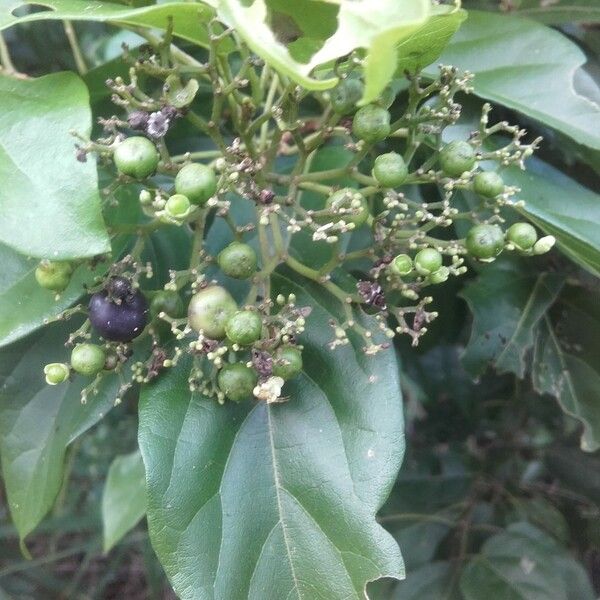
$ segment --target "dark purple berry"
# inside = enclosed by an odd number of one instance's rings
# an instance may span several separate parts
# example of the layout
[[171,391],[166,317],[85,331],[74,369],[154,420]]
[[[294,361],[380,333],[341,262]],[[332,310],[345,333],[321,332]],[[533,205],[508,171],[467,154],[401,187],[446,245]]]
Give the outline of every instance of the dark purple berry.
[[91,297],[88,309],[91,323],[95,330],[106,340],[126,342],[135,338],[141,334],[148,321],[149,310],[147,301],[140,291],[132,291],[116,302],[109,295],[108,289],[95,294]]

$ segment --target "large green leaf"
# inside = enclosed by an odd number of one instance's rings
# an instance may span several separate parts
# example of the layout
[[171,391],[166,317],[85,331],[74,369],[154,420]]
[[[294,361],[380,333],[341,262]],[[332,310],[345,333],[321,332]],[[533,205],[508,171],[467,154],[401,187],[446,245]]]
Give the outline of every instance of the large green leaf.
[[522,0],[518,10],[518,14],[528,17],[549,25],[556,25],[565,23],[582,22],[591,23],[589,22],[600,21],[600,6],[597,0],[552,0],[552,2],[540,2],[540,0]]
[[[78,376],[73,383],[49,386],[44,382],[43,367],[46,363],[64,360],[67,356],[63,344],[68,335],[66,327],[50,327],[39,340],[29,346],[10,375],[0,389],[0,452],[3,478],[8,498],[8,505],[19,536],[23,539],[35,528],[51,507],[62,483],[64,457],[68,445],[82,433],[103,417],[112,406],[119,384],[116,376],[107,377],[98,394],[90,396],[86,405],[80,402],[80,391],[88,381]],[[12,346],[0,352],[0,362],[4,361],[3,356],[12,354]]]
[[426,564],[408,573],[405,581],[398,583],[391,600],[457,600],[461,597],[455,588],[456,586],[452,564],[448,562],[439,561]]
[[580,600],[593,600],[595,596],[583,569],[570,558],[567,549],[561,547],[548,536],[527,523],[515,523],[503,532],[495,535],[486,541],[479,556],[473,559],[466,567],[461,578],[460,587],[466,600],[479,600],[483,598],[504,598],[512,600],[572,600],[571,587],[577,586]]
[[[199,25],[214,16],[214,11],[204,3],[174,2],[135,8],[128,7],[121,4],[91,0],[83,2],[79,0],[46,0],[40,1],[4,0],[0,6],[0,30],[16,24],[42,20],[62,20],[104,22],[161,29],[166,29],[169,18],[173,18],[173,31],[176,36],[204,46],[208,45],[207,30]],[[36,7],[45,6],[48,10],[22,14],[28,5]]]
[[[469,11],[469,18],[453,39],[440,60],[445,64],[451,64],[475,74],[474,92],[479,96],[516,110],[557,130],[591,148],[600,149],[600,106],[587,98],[576,93],[573,83],[574,72],[585,63],[585,56],[578,46],[561,33],[531,20],[477,11]],[[438,73],[431,67],[426,72],[434,76]]]
[[546,393],[556,397],[561,407],[565,412],[581,421],[583,425],[581,444],[583,450],[594,451],[600,448],[600,373],[586,362],[563,348],[548,318],[546,317],[537,335],[532,377],[536,390],[541,393]]
[[600,195],[581,185],[558,170],[538,159],[532,159],[528,161],[526,172],[516,168],[508,169],[503,175],[507,183],[521,188],[520,198],[525,201],[524,207],[518,210],[547,233],[555,236],[560,249],[573,260],[600,278]]
[[0,113],[0,208],[2,215],[0,222],[0,241],[25,254],[44,258],[71,259],[106,253],[110,248],[108,237],[102,220],[95,163],[81,163],[76,160],[71,129],[88,135],[92,127],[87,89],[81,80],[73,73],[58,73],[35,79],[20,79],[0,75],[0,94],[3,109]]
[[406,71],[412,73],[428,66],[438,59],[453,36],[467,17],[467,11],[446,6],[436,6],[429,20],[397,45],[398,60],[396,70],[398,76],[403,76]]
[[276,405],[220,405],[188,391],[186,364],[181,364],[142,392],[139,439],[147,473],[149,529],[155,550],[181,599],[262,600],[266,598],[335,599],[364,598],[365,583],[383,576],[402,577],[402,559],[394,540],[375,522],[374,515],[387,496],[396,475],[403,452],[402,407],[395,358],[392,352],[369,359],[357,346],[329,351],[331,309],[311,295],[311,285],[298,285],[278,275],[275,281],[278,293],[296,292],[299,305],[313,305],[304,339],[305,373],[286,387],[290,402]]
[[544,273],[536,277],[510,268],[490,268],[483,268],[480,277],[474,282],[468,285],[462,293],[473,314],[473,325],[470,339],[462,358],[465,368],[474,376],[482,375],[488,365],[492,365],[500,372],[510,371],[520,377],[524,376],[527,364],[526,360],[527,354],[533,347],[535,340],[536,327],[556,298],[561,288],[563,280],[560,276]]
[[139,522],[146,512],[146,496],[145,473],[144,467],[140,452],[136,450],[130,454],[116,457],[110,467],[107,476],[102,499],[102,514],[104,533],[104,552],[108,551],[116,544]]
[[[329,37],[319,41],[319,48],[307,61],[301,62],[295,59],[287,45],[278,39],[268,23],[268,3],[263,0],[246,3],[239,0],[214,0],[221,18],[236,30],[252,50],[268,63],[308,89],[327,89],[336,84],[336,78],[321,80],[313,78],[310,74],[316,66],[326,64],[359,48],[366,49],[364,68],[366,87],[363,102],[369,102],[375,99],[390,81],[396,69],[397,55],[397,45],[425,22],[430,13],[430,2],[426,0],[384,0],[375,4],[366,0],[351,1],[347,0],[337,0],[313,1],[310,9],[313,15],[323,15],[322,22],[329,22],[332,3],[339,5],[337,30]],[[302,23],[297,9],[288,11]]]

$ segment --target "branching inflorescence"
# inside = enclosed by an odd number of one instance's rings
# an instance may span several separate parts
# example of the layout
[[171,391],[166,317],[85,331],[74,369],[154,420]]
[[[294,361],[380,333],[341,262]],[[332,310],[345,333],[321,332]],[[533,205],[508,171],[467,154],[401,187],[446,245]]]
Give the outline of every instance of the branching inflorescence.
[[[340,308],[341,319],[332,320],[331,350],[349,343],[349,336],[358,336],[367,355],[387,348],[395,334],[408,334],[415,346],[437,314],[429,309],[434,287],[467,271],[465,257],[492,262],[504,249],[534,256],[550,250],[554,240],[549,236],[539,239],[533,226],[522,222],[506,226],[505,208],[518,204],[518,189],[505,185],[497,170],[513,165],[522,167],[540,141],[523,142],[525,131],[504,122],[488,126],[489,106],[484,106],[478,129],[462,140],[447,141],[446,129],[457,123],[462,111],[456,95],[470,92],[471,75],[443,65],[434,81],[415,73],[386,90],[378,102],[358,107],[363,89],[360,58],[352,56],[333,67],[341,82],[330,92],[308,92],[264,64],[231,32],[215,22],[209,24],[211,45],[203,62],[172,46],[169,32],[162,41],[142,30],[150,51],[135,56],[125,51],[130,65],[128,82],[121,78],[106,81],[120,114],[99,120],[104,132],[95,142],[78,135],[77,156],[83,162],[92,153],[117,176],[103,191],[106,211],[117,205],[121,188],[136,185],[145,221],[131,225],[116,223],[111,230],[115,236],[129,235],[132,240],[128,254],[112,265],[92,293],[87,320],[67,340],[74,347],[70,365],[55,362],[45,368],[48,383],[61,383],[74,371],[96,378],[83,394],[93,393],[106,372],[116,371],[124,378],[118,398],[134,383],[146,383],[187,355],[194,357],[189,379],[190,389],[217,399],[239,401],[252,396],[271,403],[282,399],[282,385],[302,371],[302,353],[298,341],[310,316],[310,306],[298,306],[295,295],[275,295],[270,287],[275,270],[286,269],[323,287]],[[150,234],[168,224],[188,228],[193,239],[188,269],[172,270],[163,290],[139,290],[154,269],[140,259]],[[179,122],[211,142],[211,148],[174,155],[169,148],[169,132]],[[60,293],[68,282],[74,265],[44,261],[37,270],[41,286]],[[206,243],[207,233],[220,220],[229,228],[234,241],[213,257]],[[324,248],[322,265],[308,264],[291,244],[298,234]],[[226,286],[212,279],[216,266],[226,277],[249,281],[246,297],[236,301]],[[323,148],[339,148],[346,161],[323,171],[313,167]],[[236,206],[251,201],[253,216],[240,224]],[[219,51],[222,43],[233,43],[238,51],[227,56]],[[468,223],[466,238],[456,238],[456,223]],[[303,201],[306,192],[322,200],[317,208]],[[467,204],[460,192],[471,192],[478,200]],[[103,345],[90,343],[93,331],[104,339]],[[84,309],[76,307],[63,315],[64,319]]]

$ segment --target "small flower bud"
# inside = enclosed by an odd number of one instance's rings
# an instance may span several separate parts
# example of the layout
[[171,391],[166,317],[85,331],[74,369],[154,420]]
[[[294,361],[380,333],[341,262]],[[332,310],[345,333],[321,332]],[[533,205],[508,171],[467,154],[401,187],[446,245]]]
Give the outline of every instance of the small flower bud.
[[57,385],[67,380],[69,376],[69,367],[64,363],[48,363],[44,368],[45,379],[47,384],[52,385]]
[[546,253],[550,251],[554,245],[556,241],[555,237],[551,235],[542,237],[538,240],[533,247],[533,254],[540,255]]

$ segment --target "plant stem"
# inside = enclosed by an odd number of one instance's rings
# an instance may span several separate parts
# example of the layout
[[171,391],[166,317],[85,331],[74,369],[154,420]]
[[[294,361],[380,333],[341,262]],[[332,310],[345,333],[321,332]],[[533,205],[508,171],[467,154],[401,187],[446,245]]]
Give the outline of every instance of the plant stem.
[[80,47],[74,27],[71,21],[65,20],[63,23],[65,33],[69,43],[78,72],[81,76],[85,75],[88,70],[83,54]]
[[8,74],[12,75],[18,73],[12,61],[8,47],[4,38],[0,31],[0,63],[2,67]]

